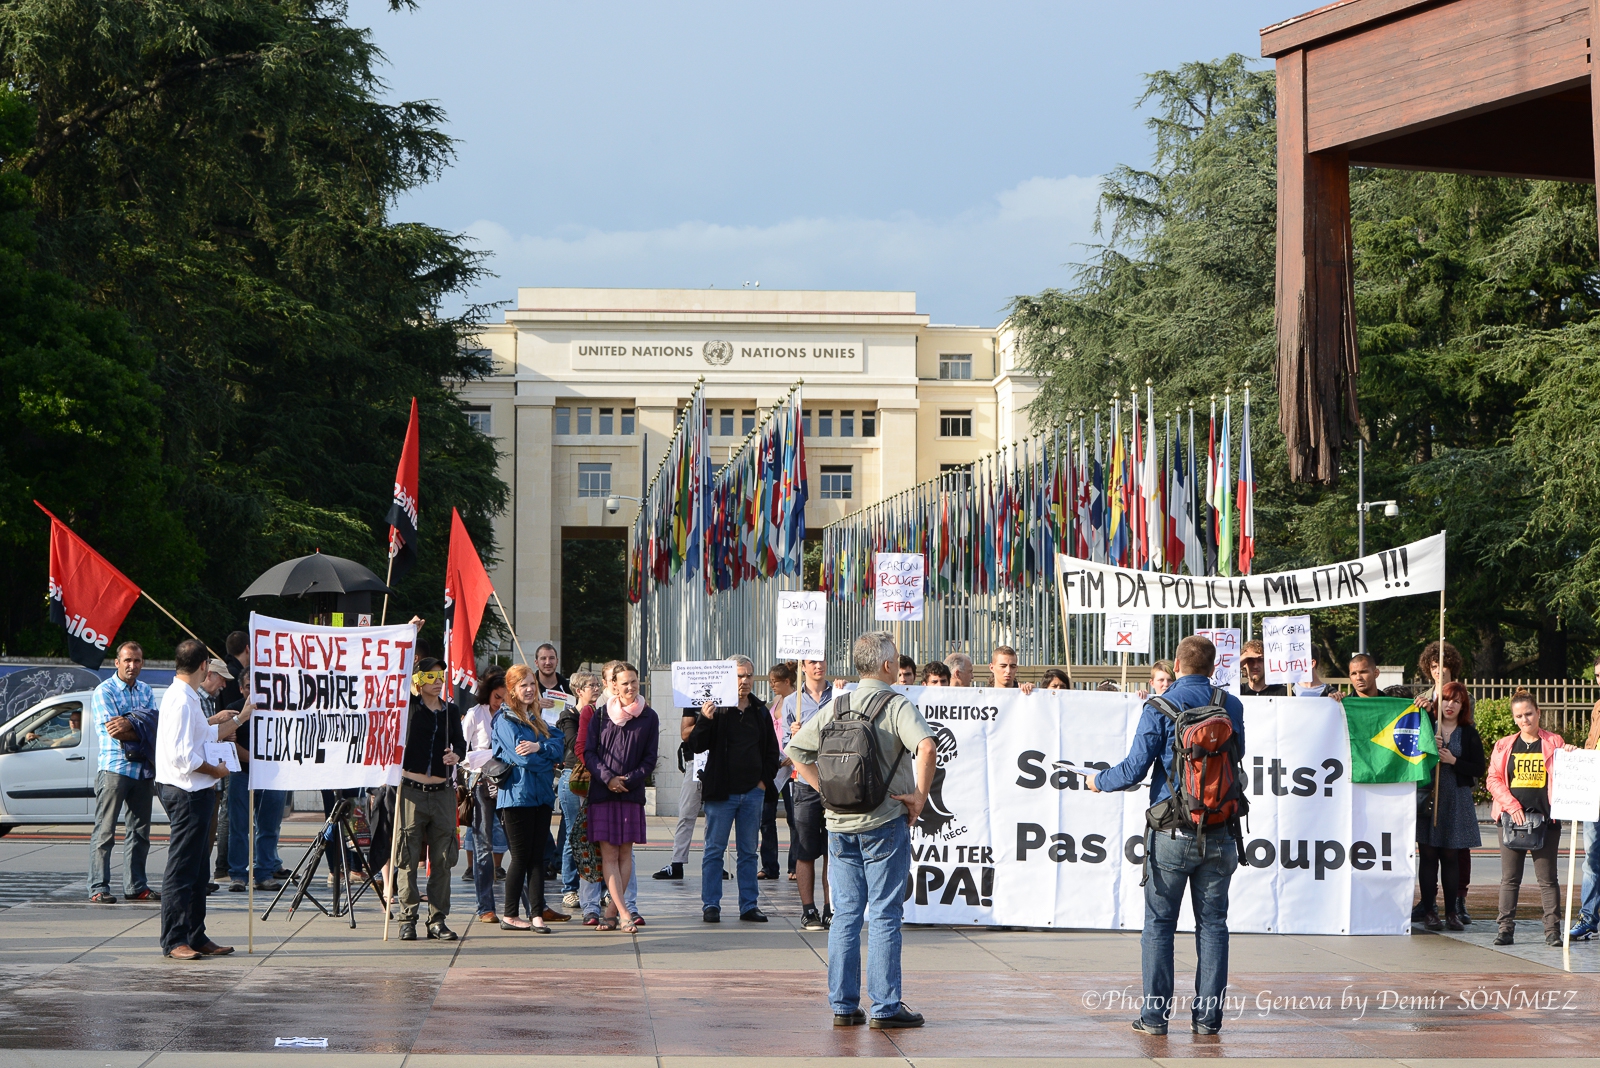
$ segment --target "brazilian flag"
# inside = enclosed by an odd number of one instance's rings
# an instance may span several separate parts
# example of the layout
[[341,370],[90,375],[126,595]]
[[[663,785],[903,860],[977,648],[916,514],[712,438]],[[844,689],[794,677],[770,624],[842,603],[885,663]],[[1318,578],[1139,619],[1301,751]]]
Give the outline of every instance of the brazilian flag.
[[1351,696],[1343,701],[1349,733],[1352,761],[1352,783],[1426,782],[1431,780],[1433,766],[1437,761],[1437,749],[1430,714],[1412,701],[1404,698]]

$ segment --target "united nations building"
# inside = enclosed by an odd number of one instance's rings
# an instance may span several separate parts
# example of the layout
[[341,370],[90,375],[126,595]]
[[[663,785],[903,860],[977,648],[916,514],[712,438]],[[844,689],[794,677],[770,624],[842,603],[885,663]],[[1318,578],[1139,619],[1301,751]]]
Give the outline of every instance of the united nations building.
[[[802,380],[808,485],[807,525],[812,535],[834,520],[1026,436],[1036,380],[1020,371],[1005,328],[933,324],[910,292],[523,288],[502,323],[484,324],[476,344],[492,353],[495,373],[462,389],[471,420],[498,442],[501,477],[512,490],[508,509],[496,520],[501,559],[493,578],[525,646],[547,639],[561,645],[562,547],[566,539],[627,539],[643,489],[657,468],[685,403],[703,376],[715,464],[720,462]],[[624,499],[615,515],[605,505],[613,494]]]

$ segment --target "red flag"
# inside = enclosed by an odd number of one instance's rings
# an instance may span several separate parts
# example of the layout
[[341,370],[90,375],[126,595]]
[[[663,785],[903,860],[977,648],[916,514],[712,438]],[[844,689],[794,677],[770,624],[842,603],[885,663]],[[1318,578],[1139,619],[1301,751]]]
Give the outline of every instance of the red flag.
[[109,644],[141,591],[138,587],[35,500],[35,504],[51,518],[51,531],[48,592],[51,621],[63,626],[66,632],[69,656],[73,661],[95,671],[101,666]]
[[419,427],[417,401],[412,397],[409,422],[394,482],[393,502],[387,516],[390,525],[389,554],[391,560],[389,584],[398,583],[414,563],[417,555],[418,527]]
[[445,643],[448,680],[444,696],[451,698],[457,688],[475,689],[478,683],[474,650],[476,634],[493,587],[489,577],[456,509],[452,508],[451,526],[445,588]]

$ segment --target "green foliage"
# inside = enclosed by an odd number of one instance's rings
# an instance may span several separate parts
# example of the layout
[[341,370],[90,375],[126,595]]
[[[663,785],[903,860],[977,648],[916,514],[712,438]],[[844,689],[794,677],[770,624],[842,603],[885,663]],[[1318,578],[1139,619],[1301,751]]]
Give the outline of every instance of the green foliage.
[[[119,417],[134,418],[140,402],[156,404],[163,506],[179,514],[188,538],[142,537],[122,563],[130,576],[157,589],[156,564],[164,553],[179,552],[188,572],[170,576],[169,605],[204,634],[218,635],[244,618],[237,593],[268,565],[317,548],[358,559],[384,574],[389,491],[412,396],[418,397],[422,423],[420,562],[391,601],[390,618],[428,617],[426,640],[437,646],[449,509],[457,506],[486,562],[496,555],[489,519],[507,500],[492,443],[467,426],[452,387],[489,369],[462,344],[480,309],[446,317],[439,308],[480,274],[479,258],[454,235],[388,218],[395,200],[448,165],[454,152],[434,103],[380,103],[379,54],[364,32],[343,23],[344,5],[326,0],[199,0],[170,4],[67,0],[16,0],[0,6],[0,83],[17,87],[34,111],[26,143],[4,161],[5,176],[29,179],[35,209],[33,265],[71,279],[99,307],[119,313],[145,343],[141,388],[97,387],[127,398]],[[43,559],[18,556],[16,573],[38,572],[8,590],[10,615],[42,617]],[[5,640],[18,641],[29,625],[8,625]],[[7,500],[0,523],[23,522]]]
[[1475,702],[1473,709],[1474,725],[1483,741],[1486,755],[1496,741],[1518,730],[1513,720],[1510,707],[1510,697],[1505,698],[1488,698]]
[[580,664],[626,658],[628,642],[626,588],[627,579],[626,542],[619,539],[569,539],[562,542],[562,657],[564,672],[576,670]]
[[[1600,593],[1600,512],[1585,505],[1600,487],[1599,348],[1588,320],[1600,303],[1595,210],[1592,186],[1357,169],[1351,178],[1362,419],[1368,499],[1396,499],[1401,519],[1369,518],[1368,551],[1449,530],[1450,639],[1465,652],[1472,675],[1568,674],[1567,643],[1600,643],[1595,611]],[[1090,248],[1074,289],[1015,298],[1011,309],[1024,359],[1047,379],[1034,408],[1036,417],[1062,422],[1155,379],[1158,415],[1194,405],[1201,434],[1212,396],[1251,382],[1257,495],[1257,571],[1309,566],[1352,557],[1356,546],[1355,453],[1345,454],[1341,484],[1326,488],[1289,484],[1273,383],[1276,162],[1274,75],[1232,56],[1149,76],[1143,103],[1151,105],[1155,158],[1149,170],[1117,168],[1104,181],[1098,225],[1107,243]],[[1403,598],[1369,607],[1369,645],[1384,662],[1410,663],[1438,630],[1434,603]],[[1355,645],[1356,609],[1319,611],[1313,620],[1322,660],[1341,667]]]

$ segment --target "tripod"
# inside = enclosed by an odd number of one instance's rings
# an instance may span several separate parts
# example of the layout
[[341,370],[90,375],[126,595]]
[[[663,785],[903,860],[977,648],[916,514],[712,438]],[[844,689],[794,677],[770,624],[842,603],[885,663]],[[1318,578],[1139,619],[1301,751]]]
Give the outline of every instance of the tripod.
[[[322,828],[283,886],[260,917],[265,921],[291,886],[296,888],[288,907],[287,918],[291,918],[302,902],[307,900],[329,918],[349,915],[350,928],[355,928],[354,905],[374,882],[371,865],[360,846],[348,821],[352,800],[340,797],[334,804]],[[332,910],[323,905],[311,888],[318,867],[325,855],[329,856],[331,870],[336,876],[331,902]],[[366,879],[359,889],[353,887],[351,860],[356,861],[366,872]]]

